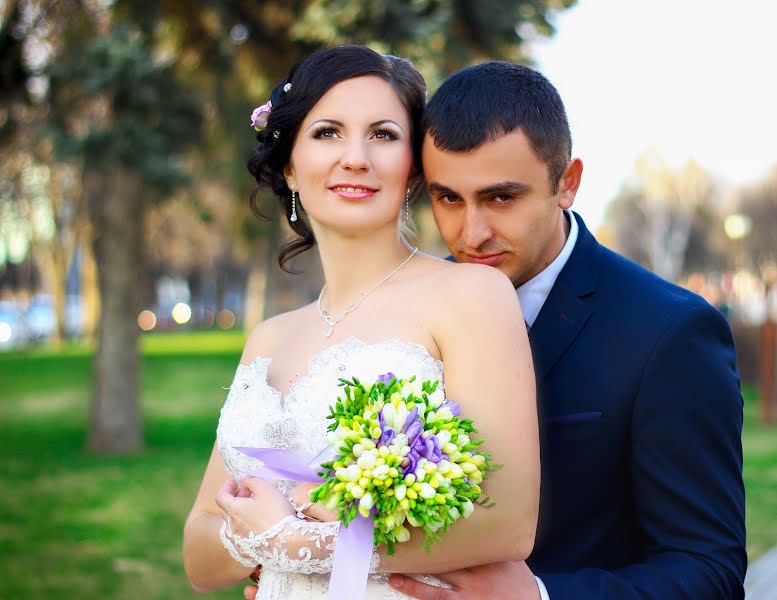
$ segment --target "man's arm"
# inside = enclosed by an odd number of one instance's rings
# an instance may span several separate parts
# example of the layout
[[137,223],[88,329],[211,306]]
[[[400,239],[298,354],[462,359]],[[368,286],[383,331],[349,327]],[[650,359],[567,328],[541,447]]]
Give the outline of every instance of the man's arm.
[[720,313],[708,305],[697,304],[662,335],[645,367],[640,391],[635,403],[632,424],[632,484],[636,518],[643,538],[644,557],[641,562],[613,571],[589,568],[570,573],[537,573],[548,590],[551,600],[593,599],[604,600],[669,600],[687,598],[703,600],[729,600],[742,598],[746,561],[741,437],[742,404],[733,343],[728,325]]

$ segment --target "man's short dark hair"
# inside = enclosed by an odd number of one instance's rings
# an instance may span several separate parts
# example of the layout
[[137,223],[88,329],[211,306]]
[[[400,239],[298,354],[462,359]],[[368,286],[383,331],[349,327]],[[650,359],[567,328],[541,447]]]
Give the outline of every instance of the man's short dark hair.
[[445,151],[466,152],[520,129],[528,138],[536,154],[548,166],[551,191],[556,193],[559,182],[571,157],[571,134],[563,103],[555,87],[540,73],[525,66],[501,61],[492,61],[466,68],[449,77],[436,92],[426,108],[422,125],[423,132],[430,134],[436,147]]

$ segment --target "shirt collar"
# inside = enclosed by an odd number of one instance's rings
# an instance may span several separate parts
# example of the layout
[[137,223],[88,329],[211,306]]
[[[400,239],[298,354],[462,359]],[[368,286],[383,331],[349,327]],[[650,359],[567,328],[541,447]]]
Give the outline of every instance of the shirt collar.
[[574,213],[568,210],[563,210],[570,223],[570,230],[565,243],[561,251],[557,256],[546,268],[531,279],[520,286],[516,290],[527,325],[531,327],[534,323],[552,288],[559,274],[565,265],[573,250],[578,236],[578,226]]

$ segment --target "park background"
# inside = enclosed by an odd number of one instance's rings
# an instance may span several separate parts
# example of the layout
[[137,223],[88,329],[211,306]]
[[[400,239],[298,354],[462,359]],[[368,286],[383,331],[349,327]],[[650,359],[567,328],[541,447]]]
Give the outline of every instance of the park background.
[[[453,70],[487,59],[507,59],[537,66],[557,85],[569,111],[575,154],[585,161],[584,181],[574,207],[605,244],[704,296],[728,317],[736,337],[745,401],[744,443],[749,557],[756,561],[777,544],[777,435],[774,425],[775,322],[777,318],[777,119],[777,87],[768,65],[777,48],[771,29],[777,10],[770,1],[720,2],[648,0],[391,0],[367,3],[358,0],[222,1],[0,0],[0,488],[0,598],[193,598],[181,568],[181,531],[214,439],[215,424],[248,330],[263,318],[314,299],[323,281],[314,251],[295,262],[302,275],[290,276],[277,267],[276,252],[289,231],[276,218],[261,222],[247,208],[252,185],[244,164],[254,140],[248,117],[295,61],[317,48],[353,41],[412,59],[433,90]],[[414,208],[425,252],[444,255],[426,202]],[[241,598],[236,589],[213,594],[217,598]]]

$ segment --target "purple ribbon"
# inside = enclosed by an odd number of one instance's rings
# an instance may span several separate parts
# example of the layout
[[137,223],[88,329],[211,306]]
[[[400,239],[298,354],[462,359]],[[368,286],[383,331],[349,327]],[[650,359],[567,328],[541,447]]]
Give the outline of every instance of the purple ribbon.
[[[333,556],[333,564],[327,600],[356,600],[364,598],[370,566],[372,543],[373,520],[358,514],[347,526],[341,525]],[[319,483],[324,479],[318,475],[321,463],[326,462],[334,457],[334,449],[327,447],[312,458],[300,452],[271,448],[234,447],[237,451],[261,461],[264,465],[245,474],[272,481],[277,479]]]

